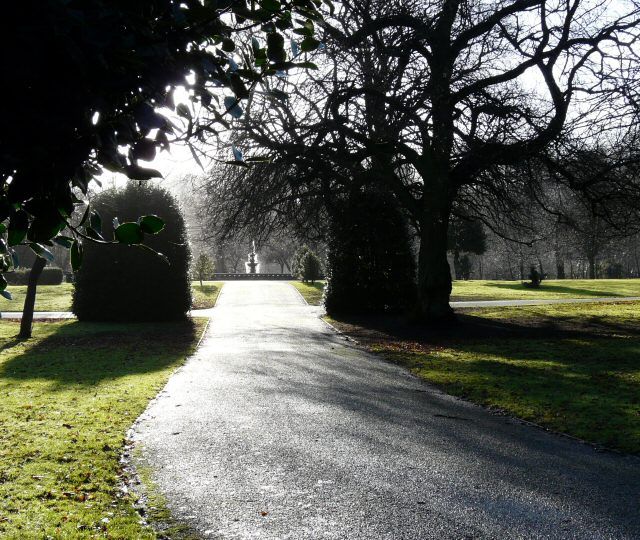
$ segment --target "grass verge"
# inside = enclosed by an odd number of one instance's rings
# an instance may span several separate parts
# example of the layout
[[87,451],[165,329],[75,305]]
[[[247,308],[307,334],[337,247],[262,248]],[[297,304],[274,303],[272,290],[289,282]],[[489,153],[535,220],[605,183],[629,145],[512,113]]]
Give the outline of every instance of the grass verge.
[[214,307],[223,284],[223,282],[208,281],[204,281],[202,287],[199,282],[192,282],[192,309],[206,309]]
[[295,287],[301,294],[308,304],[313,305],[322,305],[323,291],[324,291],[325,281],[321,280],[314,283],[304,283],[300,281],[290,281],[289,283]]
[[483,280],[453,281],[452,300],[495,300],[528,299],[586,298],[593,297],[640,296],[640,279],[617,279],[579,280],[545,280],[539,289],[526,289],[520,281],[491,281]]
[[597,444],[631,453],[640,454],[640,303],[621,303],[617,304],[587,304],[475,310],[464,313],[457,327],[427,330],[379,321],[331,321],[336,327],[359,340],[361,344],[391,361],[407,367],[418,376],[450,393],[488,407],[501,409],[516,416]]
[[[59,285],[38,285],[36,300],[35,311],[71,311],[73,284],[65,283]],[[206,309],[214,306],[223,282],[205,281],[202,286],[197,282],[192,282],[193,309]],[[22,311],[27,287],[23,286],[9,286],[9,290],[13,296],[13,300],[0,299],[0,311],[17,312]]]
[[119,491],[121,467],[119,461],[126,431],[164,384],[172,372],[193,351],[206,323],[205,318],[182,323],[136,324],[95,324],[70,321],[37,324],[34,329],[35,338],[26,342],[16,340],[17,324],[4,320],[0,325],[0,393],[3,405],[0,411],[0,537],[20,539],[81,538],[143,539],[156,537],[151,529],[140,524],[140,517],[132,506],[131,496]]

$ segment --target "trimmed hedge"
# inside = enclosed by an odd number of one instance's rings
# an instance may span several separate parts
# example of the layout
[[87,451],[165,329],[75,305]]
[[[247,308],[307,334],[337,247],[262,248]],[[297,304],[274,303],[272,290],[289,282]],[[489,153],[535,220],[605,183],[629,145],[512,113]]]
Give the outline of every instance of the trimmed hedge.
[[[38,281],[38,285],[60,285],[63,281],[63,273],[62,269],[55,267],[45,267],[42,272]],[[4,275],[9,285],[27,285],[30,272],[30,268],[21,268],[15,271],[6,273]]]
[[349,199],[336,201],[335,208],[339,211],[334,213],[330,229],[327,258],[327,284],[325,290],[325,308],[329,315],[372,314],[406,310],[414,304],[416,296],[415,273],[415,260],[410,246],[406,220],[392,195],[376,188],[371,188],[351,195]]
[[138,246],[128,246],[120,244],[102,245],[85,241],[83,263],[76,275],[73,298],[73,310],[80,321],[161,321],[184,319],[191,305],[190,251],[187,241],[185,223],[174,198],[168,191],[153,185],[140,185],[131,183],[126,188],[103,191],[91,203],[100,213],[103,225],[102,235],[108,239],[113,238],[113,220],[117,217],[120,224],[134,220],[144,215],[155,214],[164,220],[166,228],[156,235],[145,235],[144,243],[156,251],[164,254],[169,259],[169,265],[156,255]]

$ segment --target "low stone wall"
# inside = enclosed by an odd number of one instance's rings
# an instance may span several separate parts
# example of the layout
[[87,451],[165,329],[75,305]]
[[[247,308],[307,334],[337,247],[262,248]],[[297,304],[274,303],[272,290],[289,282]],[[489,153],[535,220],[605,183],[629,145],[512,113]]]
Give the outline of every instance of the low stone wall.
[[246,273],[214,273],[212,278],[214,281],[235,280],[294,280],[293,276],[290,274],[259,273],[252,274]]

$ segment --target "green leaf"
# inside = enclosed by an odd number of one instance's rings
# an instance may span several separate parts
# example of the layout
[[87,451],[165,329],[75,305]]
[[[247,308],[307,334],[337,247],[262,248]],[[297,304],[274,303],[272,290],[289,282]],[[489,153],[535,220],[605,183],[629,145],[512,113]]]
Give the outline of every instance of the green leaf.
[[87,205],[87,207],[78,225],[78,227],[81,227],[87,220],[90,214],[90,209],[91,209],[90,205]]
[[0,234],[4,234],[7,230],[7,226],[3,223],[0,223]]
[[99,241],[103,241],[104,237],[97,231],[90,226],[86,226],[85,229],[85,234],[91,238]]
[[279,11],[281,7],[280,1],[276,0],[263,0],[260,2],[260,6],[264,9],[271,12],[275,13]]
[[144,234],[140,224],[133,222],[128,222],[122,224],[114,230],[115,236],[118,242],[129,245],[140,244],[143,240]]
[[233,117],[237,119],[241,117],[244,112],[242,108],[239,104],[239,100],[235,97],[231,96],[226,96],[224,99],[224,105],[227,110]]
[[308,62],[301,62],[296,64],[296,67],[307,69],[317,70],[319,68],[318,67],[315,63],[306,61]]
[[[144,138],[135,143],[132,149],[131,153],[134,159],[141,159],[145,161],[153,161],[156,155],[156,141],[150,139]],[[158,131],[159,134],[164,132]]]
[[137,165],[128,165],[124,170],[124,172],[130,179],[135,180],[148,180],[154,178],[162,178],[162,174],[158,171],[154,169],[147,168],[141,167]]
[[83,248],[81,243],[76,240],[72,244],[70,252],[70,256],[72,268],[76,272],[81,266],[83,255]]
[[53,254],[47,249],[39,243],[30,243],[29,246],[32,251],[42,258],[43,258],[50,262],[54,262],[55,258]]
[[166,264],[170,265],[170,262],[167,256],[160,252],[158,252],[149,246],[142,244],[135,246],[150,252],[156,256],[157,256],[163,260]]
[[235,160],[240,162],[244,161],[242,150],[238,148],[234,145],[232,145],[232,152],[234,156]]
[[37,215],[33,220],[29,228],[27,236],[30,241],[38,243],[48,240],[54,237],[66,226],[66,223],[57,210],[51,210],[42,215]]
[[278,63],[286,61],[286,52],[284,46],[285,41],[283,36],[278,33],[275,32],[267,34],[267,55],[270,61]]
[[302,52],[309,52],[315,50],[320,44],[320,40],[310,36],[306,36],[302,41],[300,46]]
[[8,240],[9,246],[14,246],[20,244],[26,236],[29,224],[29,216],[24,210],[19,210],[11,216],[9,225]]
[[74,242],[73,238],[72,238],[65,236],[58,236],[52,239],[54,240],[52,241],[63,247],[68,249],[71,248]]
[[163,230],[165,226],[165,222],[159,217],[155,215],[146,215],[141,217],[139,221],[139,225],[144,233],[152,234],[156,234]]
[[95,231],[99,234],[103,233],[102,232],[102,221],[101,217],[98,212],[94,211],[91,214],[89,222],[89,226]]
[[177,105],[176,109],[176,113],[180,116],[187,119],[191,119],[192,116],[189,108],[186,104],[182,103],[181,103]]
[[221,46],[223,51],[228,52],[232,52],[234,51],[236,47],[234,41],[231,39],[226,37],[222,39],[222,44]]

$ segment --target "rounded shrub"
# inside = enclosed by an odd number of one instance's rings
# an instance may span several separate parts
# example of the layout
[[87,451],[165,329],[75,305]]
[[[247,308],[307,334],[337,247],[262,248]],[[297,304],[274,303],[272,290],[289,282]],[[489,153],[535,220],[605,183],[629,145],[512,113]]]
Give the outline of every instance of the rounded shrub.
[[299,264],[301,268],[301,277],[303,282],[311,282],[313,283],[317,280],[322,278],[322,266],[319,258],[313,251],[309,250],[304,254]]
[[168,257],[168,264],[155,254],[139,246],[129,246],[121,244],[106,245],[85,241],[83,263],[76,275],[73,298],[73,309],[79,320],[92,321],[161,321],[184,319],[191,305],[191,287],[189,270],[190,252],[187,241],[185,224],[176,201],[168,191],[153,185],[128,184],[124,189],[112,189],[100,193],[91,203],[102,217],[102,234],[105,239],[112,239],[114,235],[114,224],[134,221],[142,215],[157,215],[165,221],[165,228],[156,235],[144,235],[144,244]]
[[[64,275],[62,269],[55,267],[45,267],[42,272],[38,281],[38,285],[57,285],[62,284]],[[27,285],[31,269],[29,268],[21,268],[14,271],[4,274],[5,278],[10,285]]]
[[331,221],[327,257],[327,284],[325,288],[325,308],[329,315],[372,314],[408,309],[416,300],[415,280],[415,262],[411,247],[405,218],[392,195],[375,188],[354,193],[347,199],[336,202],[336,210]]

